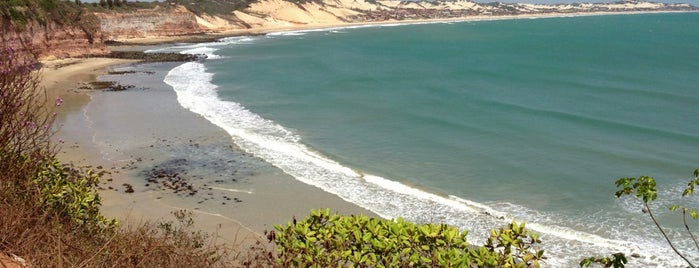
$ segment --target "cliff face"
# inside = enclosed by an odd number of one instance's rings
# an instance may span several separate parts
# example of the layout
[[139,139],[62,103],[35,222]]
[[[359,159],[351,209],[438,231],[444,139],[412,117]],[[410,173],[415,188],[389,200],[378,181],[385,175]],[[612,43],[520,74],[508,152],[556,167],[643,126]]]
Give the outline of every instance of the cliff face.
[[108,50],[102,39],[102,35],[98,29],[87,29],[77,26],[60,25],[54,22],[50,22],[42,25],[36,22],[29,22],[21,30],[11,26],[8,21],[3,21],[2,31],[0,34],[0,39],[7,44],[10,44],[17,49],[30,49],[41,59],[52,58],[75,57],[90,54],[106,54]]
[[107,40],[118,40],[136,38],[167,36],[177,36],[203,33],[204,31],[197,22],[196,15],[190,12],[185,8],[181,6],[174,6],[165,8],[159,7],[151,9],[142,9],[130,12],[108,13],[94,13],[100,20],[101,29]]

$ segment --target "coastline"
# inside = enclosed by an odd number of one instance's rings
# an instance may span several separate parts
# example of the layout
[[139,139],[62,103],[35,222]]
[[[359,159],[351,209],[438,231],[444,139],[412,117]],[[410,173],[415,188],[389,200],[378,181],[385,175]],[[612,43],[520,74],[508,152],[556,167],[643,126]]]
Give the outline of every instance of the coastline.
[[[49,95],[62,98],[64,102],[59,108],[56,122],[57,132],[53,139],[63,142],[57,157],[64,162],[91,169],[102,174],[99,191],[103,202],[102,213],[128,224],[144,221],[172,220],[171,211],[186,209],[194,213],[195,228],[213,234],[222,241],[237,243],[263,240],[262,232],[273,229],[273,224],[284,224],[294,217],[303,218],[313,209],[328,208],[341,214],[360,214],[374,216],[371,212],[299,181],[266,163],[241,151],[233,143],[228,134],[201,117],[182,108],[176,100],[175,92],[161,80],[163,75],[177,63],[138,63],[132,60],[90,58],[46,62],[42,74],[42,83]],[[156,186],[149,179],[158,179],[154,172],[179,172],[186,175],[167,174],[169,179],[184,177],[195,190],[187,192],[180,188]],[[139,88],[110,92],[85,89],[85,83],[102,79],[119,81],[123,84],[131,83]],[[215,174],[205,168],[221,162],[231,162],[214,170]],[[135,67],[137,71],[120,73],[124,69]],[[218,183],[231,178],[233,182],[220,185]],[[218,187],[206,185],[215,179]],[[158,69],[154,74],[144,69]],[[126,193],[128,188],[134,189],[133,193]],[[108,74],[116,69],[117,74]]]
[[247,29],[237,29],[213,31],[200,34],[196,34],[172,36],[153,36],[141,38],[135,38],[119,39],[115,40],[114,48],[129,50],[134,47],[149,46],[155,46],[182,42],[187,43],[197,43],[214,42],[222,38],[231,37],[266,35],[272,33],[318,30],[355,27],[364,27],[388,25],[398,25],[444,23],[488,21],[527,19],[557,18],[574,17],[599,16],[624,15],[651,14],[678,13],[690,13],[699,11],[675,10],[647,10],[649,11],[587,12],[555,13],[524,14],[516,15],[477,15],[453,18],[416,19],[354,22],[322,23],[299,24],[291,26],[263,27],[259,27]]
[[[42,83],[47,90],[50,100],[59,96],[65,100],[59,111],[57,138],[65,140],[58,157],[63,161],[82,166],[108,171],[102,181],[110,181],[100,193],[103,197],[103,210],[106,215],[124,221],[135,221],[169,219],[171,211],[182,208],[197,212],[197,228],[216,234],[228,241],[235,241],[240,237],[259,239],[264,231],[273,229],[272,225],[285,223],[294,216],[303,217],[313,208],[329,208],[340,213],[374,215],[374,213],[315,187],[303,183],[266,163],[259,166],[258,172],[247,177],[256,180],[256,190],[253,198],[246,197],[240,206],[245,213],[239,217],[217,212],[209,212],[193,207],[181,206],[178,200],[163,200],[164,189],[143,189],[144,167],[134,168],[135,159],[144,159],[143,155],[153,156],[149,167],[157,166],[158,160],[162,163],[168,159],[155,159],[158,155],[171,153],[165,150],[175,143],[181,146],[190,146],[203,136],[195,130],[183,136],[167,134],[178,130],[172,126],[189,126],[196,125],[195,129],[207,129],[204,140],[214,146],[230,146],[241,153],[225,132],[199,116],[183,108],[177,103],[175,93],[160,78],[159,94],[153,95],[150,89],[132,90],[123,93],[135,95],[129,100],[117,100],[109,95],[118,93],[79,89],[83,85],[104,76],[111,70],[136,64],[136,60],[100,58],[48,60],[42,70]],[[372,23],[350,23],[326,25],[309,25],[305,27],[256,29],[252,31],[232,31],[195,37],[151,38],[139,41],[129,40],[127,46],[117,46],[116,50],[141,50],[152,45],[186,41],[209,41],[213,38],[267,33],[394,24],[413,24],[537,18],[666,13],[672,11],[648,12],[605,12],[511,16],[475,16],[471,18],[395,21],[388,21]],[[119,130],[124,135],[134,131],[135,122],[145,117],[158,118],[169,118],[175,112],[178,119],[187,118],[182,121],[150,120],[155,126],[140,126],[144,134],[140,137],[127,138],[132,154],[119,153],[118,145],[95,141],[96,132],[109,128],[110,133]],[[113,118],[108,107],[132,114],[103,126],[94,125]],[[111,78],[123,77],[135,86],[139,86],[139,79],[129,78],[129,74],[121,74]],[[125,193],[123,184],[130,184],[137,190],[133,193]],[[156,113],[145,104],[154,102],[160,103]],[[170,144],[157,146],[159,142],[165,140]],[[95,105],[95,95],[99,95],[99,102]],[[108,146],[114,151],[105,152]],[[95,106],[105,109],[96,111]]]

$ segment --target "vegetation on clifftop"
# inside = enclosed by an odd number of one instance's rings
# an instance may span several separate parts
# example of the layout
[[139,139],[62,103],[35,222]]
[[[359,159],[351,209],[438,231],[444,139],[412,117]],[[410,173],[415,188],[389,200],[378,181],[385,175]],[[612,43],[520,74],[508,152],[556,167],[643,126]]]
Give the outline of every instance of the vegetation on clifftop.
[[[34,34],[32,30],[35,26],[46,27],[51,25],[55,25],[65,27],[73,27],[83,31],[90,44],[94,43],[96,36],[101,32],[99,19],[93,14],[68,1],[52,0],[9,0],[0,2],[0,19],[2,22],[2,32],[0,32],[0,39],[5,40],[8,32],[31,35]],[[25,43],[23,47],[30,49]],[[19,39],[20,42],[25,39]]]
[[186,7],[191,11],[197,14],[205,14],[224,15],[229,14],[233,11],[245,8],[254,1],[242,0],[168,0],[161,3],[157,2],[145,2],[121,0],[102,0],[99,2],[87,3],[83,3],[79,0],[74,1],[56,0],[4,0],[0,2],[0,16],[3,20],[3,24],[10,24],[21,29],[25,25],[30,22],[35,21],[42,25],[53,22],[62,25],[81,25],[87,23],[93,23],[86,18],[90,18],[90,12],[103,12],[112,11],[116,12],[127,11],[132,11],[141,8],[153,8],[157,6],[166,7],[175,4],[181,5]]
[[198,15],[204,14],[215,15],[230,15],[232,11],[244,9],[248,7],[252,3],[256,2],[256,0],[167,0],[167,3],[171,3],[180,5],[184,6],[189,10]]
[[7,22],[20,29],[30,22],[35,21],[42,25],[44,25],[52,22],[63,25],[67,24],[70,25],[77,23],[80,19],[81,14],[78,8],[70,2],[55,0],[9,0],[0,2],[0,14],[2,14],[3,24]]

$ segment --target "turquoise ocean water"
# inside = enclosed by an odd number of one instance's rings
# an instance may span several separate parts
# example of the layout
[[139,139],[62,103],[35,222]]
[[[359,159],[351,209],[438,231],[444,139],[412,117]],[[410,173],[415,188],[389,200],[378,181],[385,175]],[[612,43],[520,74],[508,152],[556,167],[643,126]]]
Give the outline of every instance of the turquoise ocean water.
[[[210,55],[207,61],[182,64],[171,71],[164,81],[174,88],[182,105],[228,131],[236,144],[301,180],[389,218],[400,217],[419,222],[444,222],[468,229],[473,243],[482,243],[488,229],[514,220],[526,221],[529,227],[543,236],[550,267],[573,267],[584,256],[620,252],[640,254],[631,261],[641,266],[681,266],[633,199],[614,199],[614,181],[617,177],[647,175],[657,178],[661,196],[655,209],[673,236],[681,233],[679,215],[665,212],[669,204],[683,202],[697,206],[699,202],[676,198],[699,163],[699,13],[677,13],[528,19],[355,27],[269,34],[262,36],[225,38],[218,42],[178,46],[160,49]],[[690,250],[689,241],[681,241],[680,246]]]

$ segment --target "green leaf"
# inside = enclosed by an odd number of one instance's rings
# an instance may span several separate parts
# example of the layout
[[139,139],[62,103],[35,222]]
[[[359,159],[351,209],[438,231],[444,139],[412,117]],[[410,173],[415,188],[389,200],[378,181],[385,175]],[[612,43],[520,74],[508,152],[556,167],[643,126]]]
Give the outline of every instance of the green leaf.
[[536,255],[537,257],[537,259],[541,259],[544,254],[544,250],[539,250]]
[[694,186],[693,185],[687,188],[683,191],[682,196],[693,195]]
[[535,268],[540,268],[540,264],[538,260],[534,260],[533,263],[532,263]]
[[594,257],[590,257],[590,258],[585,259],[581,261],[580,262],[580,267],[587,267],[595,263],[595,259]]

